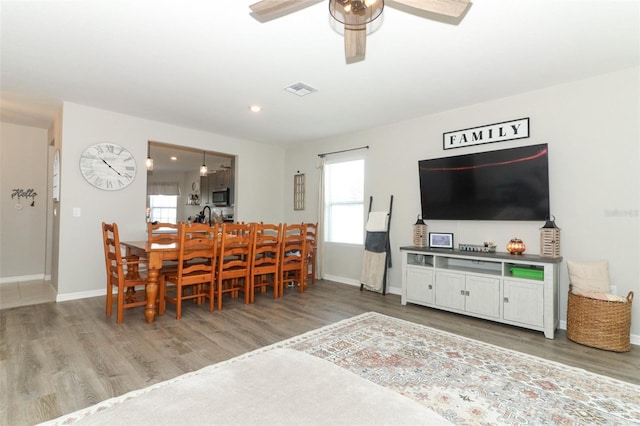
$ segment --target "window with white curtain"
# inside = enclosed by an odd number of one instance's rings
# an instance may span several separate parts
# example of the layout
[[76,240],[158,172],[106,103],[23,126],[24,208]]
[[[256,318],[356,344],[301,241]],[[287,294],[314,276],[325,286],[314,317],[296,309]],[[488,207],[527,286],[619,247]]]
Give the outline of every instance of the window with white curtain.
[[364,210],[364,159],[327,163],[324,167],[325,204],[325,241],[339,243],[363,244]]
[[171,223],[175,224],[177,221],[177,203],[178,195],[150,195],[150,221],[154,222],[156,221],[162,223]]

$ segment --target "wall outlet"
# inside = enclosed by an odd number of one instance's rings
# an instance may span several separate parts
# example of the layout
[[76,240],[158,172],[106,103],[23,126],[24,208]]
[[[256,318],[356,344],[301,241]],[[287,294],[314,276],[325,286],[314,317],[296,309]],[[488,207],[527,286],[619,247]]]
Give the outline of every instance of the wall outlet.
[[610,294],[617,295],[617,286],[613,285],[611,285],[610,288]]

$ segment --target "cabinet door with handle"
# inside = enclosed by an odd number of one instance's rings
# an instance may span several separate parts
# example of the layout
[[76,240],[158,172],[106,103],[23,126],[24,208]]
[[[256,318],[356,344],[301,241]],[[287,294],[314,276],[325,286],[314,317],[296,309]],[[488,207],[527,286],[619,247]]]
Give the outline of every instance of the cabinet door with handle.
[[465,307],[466,311],[495,318],[500,318],[500,280],[496,278],[468,275],[466,278],[466,296]]
[[542,283],[534,282],[529,282],[522,280],[505,280],[503,286],[503,305],[504,319],[520,323],[524,325],[529,325],[539,327],[544,326],[544,291]]
[[433,284],[433,271],[429,269],[421,267],[407,267],[406,274],[406,295],[409,302],[425,304],[433,304],[434,295]]
[[466,292],[465,285],[465,274],[437,271],[435,279],[435,304],[444,307],[460,310],[465,310],[465,305]]

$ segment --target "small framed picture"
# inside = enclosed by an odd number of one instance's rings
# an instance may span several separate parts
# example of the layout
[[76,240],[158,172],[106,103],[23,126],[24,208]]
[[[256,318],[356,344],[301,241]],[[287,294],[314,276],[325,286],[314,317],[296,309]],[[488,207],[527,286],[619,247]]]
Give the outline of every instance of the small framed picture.
[[453,233],[441,233],[429,232],[429,248],[436,248],[453,249],[454,245],[454,238]]

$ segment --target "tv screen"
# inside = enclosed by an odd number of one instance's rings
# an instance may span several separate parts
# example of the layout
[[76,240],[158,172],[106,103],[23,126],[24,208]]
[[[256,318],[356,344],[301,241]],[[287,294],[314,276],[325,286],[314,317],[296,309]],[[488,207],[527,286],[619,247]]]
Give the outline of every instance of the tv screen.
[[530,146],[419,161],[419,175],[423,218],[437,220],[499,220],[530,221],[545,220],[549,218],[548,144]]

